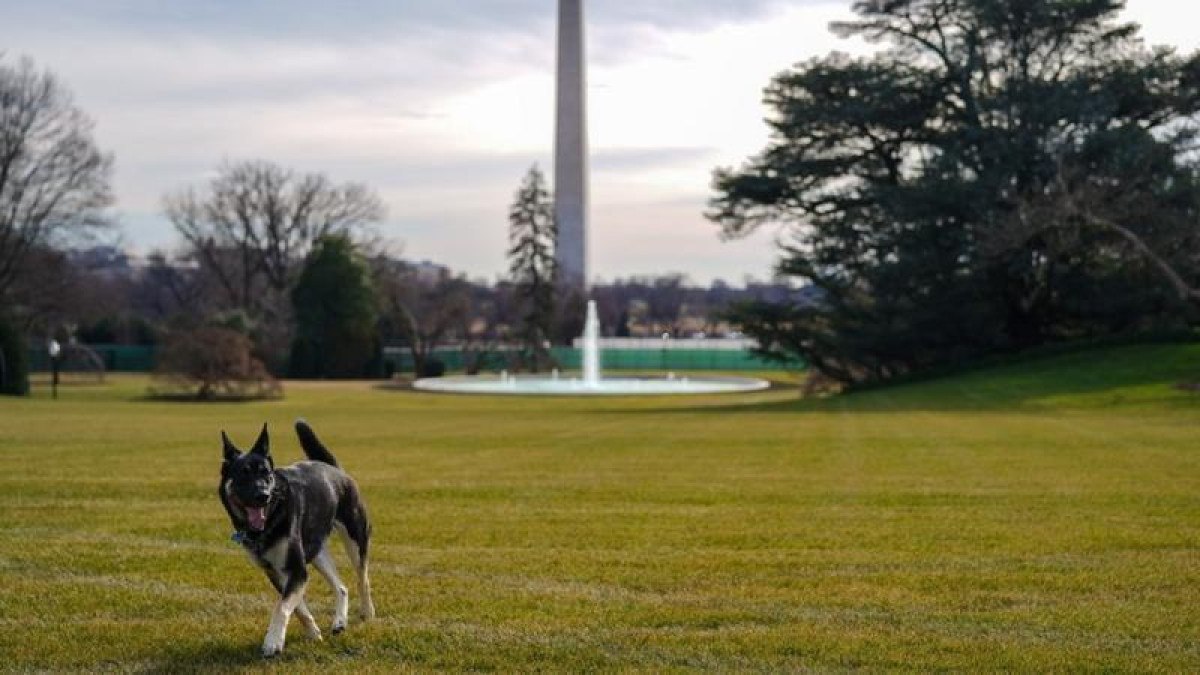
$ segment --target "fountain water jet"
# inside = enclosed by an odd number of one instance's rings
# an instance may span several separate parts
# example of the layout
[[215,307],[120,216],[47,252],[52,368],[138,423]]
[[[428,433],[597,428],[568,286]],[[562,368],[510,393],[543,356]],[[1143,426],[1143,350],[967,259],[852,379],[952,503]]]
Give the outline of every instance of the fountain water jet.
[[597,387],[600,383],[599,328],[596,306],[594,300],[588,300],[584,331],[582,339],[582,359],[583,381],[586,387]]

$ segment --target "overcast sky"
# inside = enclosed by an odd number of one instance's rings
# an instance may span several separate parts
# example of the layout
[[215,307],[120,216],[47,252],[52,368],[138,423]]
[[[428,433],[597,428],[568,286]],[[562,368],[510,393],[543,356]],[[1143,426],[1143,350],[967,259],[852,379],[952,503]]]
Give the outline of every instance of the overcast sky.
[[[555,3],[550,0],[288,0],[0,0],[0,51],[29,57],[58,75],[96,122],[97,141],[116,156],[116,209],[128,248],[173,248],[177,239],[160,212],[163,194],[206,181],[222,160],[267,159],[301,170],[323,171],[338,181],[362,181],[379,190],[390,210],[382,233],[400,244],[405,257],[431,260],[492,280],[505,269],[506,213],[520,179],[533,162],[551,170]],[[587,5],[592,186],[590,258],[594,276],[601,278],[679,271],[699,283],[767,276],[775,254],[772,231],[737,242],[719,242],[716,228],[702,218],[713,167],[738,163],[766,142],[760,95],[771,76],[797,61],[836,49],[861,53],[867,47],[830,36],[828,22],[849,17],[849,0],[593,0]],[[1200,8],[1185,0],[1129,0],[1126,18],[1142,23],[1148,42],[1196,49]]]

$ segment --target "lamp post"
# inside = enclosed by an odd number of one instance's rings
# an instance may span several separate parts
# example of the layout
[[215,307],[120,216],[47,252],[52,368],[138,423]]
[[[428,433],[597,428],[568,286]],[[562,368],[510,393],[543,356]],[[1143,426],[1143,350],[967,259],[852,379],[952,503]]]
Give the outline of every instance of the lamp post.
[[51,373],[51,387],[52,399],[57,399],[57,389],[59,378],[59,368],[61,351],[61,346],[55,339],[51,338],[47,344],[47,351],[50,359]]

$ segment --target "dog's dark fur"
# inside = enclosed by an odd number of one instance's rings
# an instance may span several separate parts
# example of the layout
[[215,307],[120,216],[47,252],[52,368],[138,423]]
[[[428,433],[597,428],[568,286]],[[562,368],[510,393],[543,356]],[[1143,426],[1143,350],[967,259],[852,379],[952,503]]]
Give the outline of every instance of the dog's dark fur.
[[358,576],[361,614],[365,620],[374,616],[367,570],[367,557],[371,527],[355,481],[339,467],[336,459],[318,439],[309,425],[302,420],[296,422],[296,431],[308,460],[276,469],[270,451],[266,424],[250,452],[241,453],[222,431],[224,457],[218,494],[235,530],[235,537],[281,595],[263,643],[263,655],[269,657],[282,652],[287,624],[293,611],[298,613],[310,636],[319,640],[321,634],[304,601],[309,564],[313,564],[335,589],[336,605],[332,631],[336,634],[345,628],[348,591],[337,576],[326,542],[335,528],[339,531]]

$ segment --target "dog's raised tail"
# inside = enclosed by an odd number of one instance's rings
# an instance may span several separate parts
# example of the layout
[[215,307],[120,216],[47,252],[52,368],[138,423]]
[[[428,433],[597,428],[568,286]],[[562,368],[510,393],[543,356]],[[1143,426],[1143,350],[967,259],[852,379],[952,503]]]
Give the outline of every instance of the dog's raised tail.
[[319,461],[336,467],[340,465],[330,451],[323,445],[307,422],[303,419],[298,419],[295,423],[295,428],[305,455],[311,460]]

